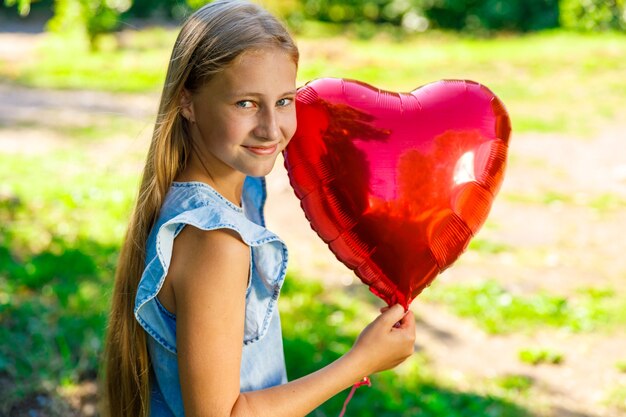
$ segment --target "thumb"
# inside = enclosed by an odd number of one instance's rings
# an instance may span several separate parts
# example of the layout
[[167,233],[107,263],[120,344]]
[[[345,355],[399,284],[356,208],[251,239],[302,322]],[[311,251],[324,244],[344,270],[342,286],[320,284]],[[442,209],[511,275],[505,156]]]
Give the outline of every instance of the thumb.
[[395,304],[395,305],[391,307],[387,310],[381,314],[380,318],[384,323],[389,325],[390,327],[394,325],[402,319],[405,315],[405,311],[403,307],[399,304]]

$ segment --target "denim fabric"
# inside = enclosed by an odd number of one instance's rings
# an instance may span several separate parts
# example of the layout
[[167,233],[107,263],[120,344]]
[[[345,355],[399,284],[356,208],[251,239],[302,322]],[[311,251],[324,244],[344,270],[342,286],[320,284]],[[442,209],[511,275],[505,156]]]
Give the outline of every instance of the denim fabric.
[[251,272],[246,294],[245,324],[240,377],[240,388],[242,392],[262,389],[287,382],[277,301],[285,276],[288,256],[286,246],[277,236],[266,229],[264,223],[263,211],[266,195],[264,178],[247,177],[244,185],[242,200],[243,209],[231,203],[208,185],[197,182],[174,183],[167,195],[158,218],[147,240],[146,267],[140,281],[135,302],[135,317],[148,334],[147,343],[152,366],[151,381],[151,417],[177,417],[184,416],[178,372],[176,341],[176,317],[162,306],[156,297],[162,286],[170,264],[174,239],[187,224],[205,230],[227,228],[236,231],[251,250]]

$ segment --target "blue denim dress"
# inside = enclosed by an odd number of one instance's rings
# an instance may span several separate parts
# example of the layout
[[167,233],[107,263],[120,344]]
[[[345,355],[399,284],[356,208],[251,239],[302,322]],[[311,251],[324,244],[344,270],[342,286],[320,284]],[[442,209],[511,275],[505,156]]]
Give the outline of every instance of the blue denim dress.
[[264,178],[247,177],[244,184],[241,208],[233,204],[208,185],[197,182],[173,183],[166,197],[158,218],[147,241],[146,266],[140,281],[134,307],[135,317],[148,334],[147,343],[152,366],[151,379],[151,417],[180,417],[184,414],[178,370],[176,342],[176,317],[161,305],[156,296],[162,286],[170,264],[174,239],[187,224],[206,230],[226,228],[236,231],[251,250],[251,271],[246,296],[245,324],[240,377],[240,388],[242,392],[266,388],[287,382],[279,314],[276,301],[285,278],[288,254],[286,246],[279,238],[264,227],[263,208],[266,196]]

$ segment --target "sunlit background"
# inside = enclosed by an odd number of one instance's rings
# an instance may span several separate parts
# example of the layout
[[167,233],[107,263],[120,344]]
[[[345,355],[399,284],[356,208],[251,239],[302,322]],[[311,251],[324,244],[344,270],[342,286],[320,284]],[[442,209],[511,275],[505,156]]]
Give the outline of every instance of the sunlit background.
[[[388,90],[408,91],[437,79],[471,79],[487,85],[504,101],[511,115],[513,130],[506,179],[487,222],[455,265],[443,273],[412,305],[418,319],[417,354],[399,368],[372,377],[373,386],[360,388],[348,408],[348,416],[615,417],[626,414],[626,114],[626,2],[622,0],[278,0],[261,2],[285,20],[301,48],[299,84],[323,76],[357,79]],[[97,375],[115,265],[149,141],[170,51],[181,19],[205,2],[190,0],[3,0],[0,22],[0,416],[95,416],[98,394]],[[284,238],[290,249],[290,272],[280,300],[289,375],[292,379],[323,366],[346,352],[361,329],[375,316],[382,303],[338,260],[308,227],[280,161],[268,181],[267,226]],[[310,414],[315,417],[339,415],[345,392]]]

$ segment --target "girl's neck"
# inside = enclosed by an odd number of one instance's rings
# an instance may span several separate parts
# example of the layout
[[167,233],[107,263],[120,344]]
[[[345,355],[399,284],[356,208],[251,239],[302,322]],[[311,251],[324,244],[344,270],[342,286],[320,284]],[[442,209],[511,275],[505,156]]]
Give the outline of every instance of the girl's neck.
[[218,174],[215,170],[209,171],[200,162],[195,155],[192,155],[186,167],[174,180],[178,182],[189,182],[193,181],[205,183],[213,188],[225,198],[237,206],[241,206],[241,199],[245,175],[237,171],[233,170],[227,173]]

